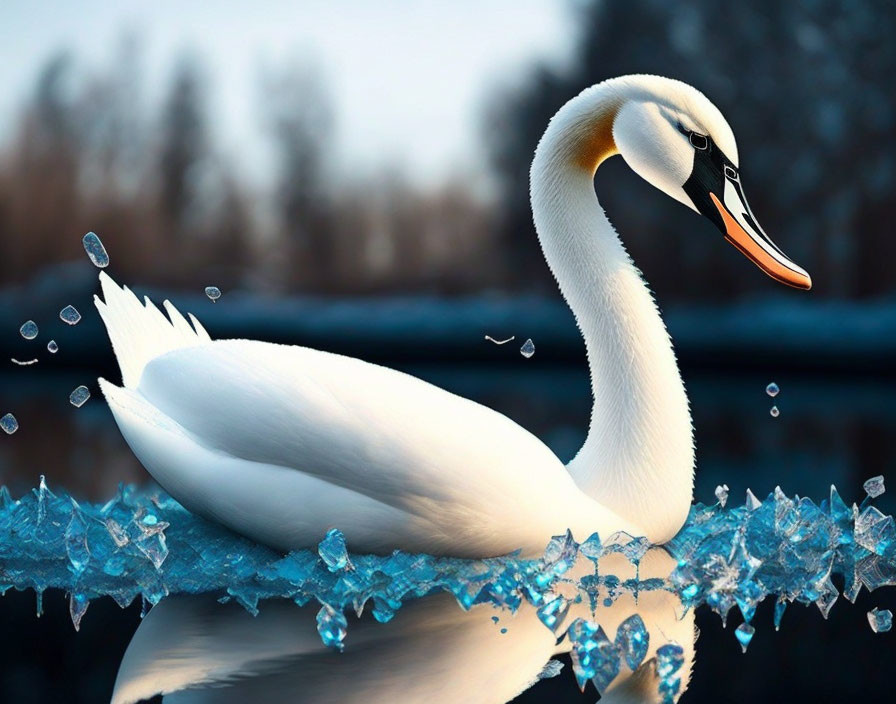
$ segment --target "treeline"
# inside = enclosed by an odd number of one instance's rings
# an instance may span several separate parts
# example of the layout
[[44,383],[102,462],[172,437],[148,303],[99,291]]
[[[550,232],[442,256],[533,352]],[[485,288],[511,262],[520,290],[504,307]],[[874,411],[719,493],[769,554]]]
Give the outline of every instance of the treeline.
[[264,97],[259,125],[273,152],[271,185],[263,189],[243,176],[239,144],[217,144],[209,102],[209,83],[199,58],[185,54],[176,65],[159,104],[150,104],[144,89],[136,44],[125,41],[105,72],[87,72],[73,53],[61,52],[45,63],[7,143],[0,147],[0,285],[24,281],[42,267],[81,256],[80,235],[94,229],[112,249],[116,272],[129,280],[169,286],[195,286],[206,281],[265,290],[353,293],[412,290],[451,293],[495,284],[494,232],[490,208],[459,182],[423,191],[397,173],[359,183],[336,177],[331,168],[335,124],[325,88],[316,74],[297,66],[264,75],[258,90]]
[[[626,73],[651,73],[674,77],[698,87],[720,107],[737,135],[744,186],[756,216],[772,238],[814,277],[813,297],[864,297],[892,293],[896,287],[896,241],[891,214],[896,206],[896,93],[893,89],[896,50],[891,31],[896,25],[896,4],[867,0],[818,0],[811,2],[752,1],[747,3],[720,3],[715,0],[593,0],[577,5],[579,37],[573,59],[561,68],[539,65],[523,83],[495,96],[487,112],[486,133],[493,164],[502,184],[500,220],[505,242],[515,241],[516,269],[552,287],[541,262],[527,208],[528,162],[548,119],[565,101],[593,83]],[[803,295],[771,285],[692,212],[657,195],[615,159],[598,172],[597,185],[602,203],[662,301],[686,298],[707,302],[756,295]]]

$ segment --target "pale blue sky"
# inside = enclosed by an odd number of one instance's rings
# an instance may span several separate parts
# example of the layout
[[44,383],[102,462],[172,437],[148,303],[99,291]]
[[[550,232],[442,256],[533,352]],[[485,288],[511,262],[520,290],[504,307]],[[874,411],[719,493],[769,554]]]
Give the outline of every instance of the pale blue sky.
[[218,0],[202,3],[167,0],[80,1],[2,0],[0,16],[0,131],[6,133],[40,66],[55,49],[68,46],[87,65],[105,66],[126,30],[141,36],[148,88],[157,94],[165,85],[175,58],[189,48],[203,59],[212,82],[212,98],[219,143],[249,169],[264,159],[260,135],[257,79],[262,66],[285,66],[292,61],[312,60],[324,74],[337,112],[341,167],[363,172],[396,163],[427,182],[481,167],[478,126],[482,99],[496,83],[513,83],[536,57],[561,62],[567,57],[574,39],[569,0],[344,0],[327,2],[323,0]]

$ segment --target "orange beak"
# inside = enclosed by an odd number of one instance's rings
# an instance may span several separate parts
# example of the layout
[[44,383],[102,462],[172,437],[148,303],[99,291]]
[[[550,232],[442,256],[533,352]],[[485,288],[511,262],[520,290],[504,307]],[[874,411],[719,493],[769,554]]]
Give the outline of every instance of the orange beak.
[[748,206],[738,197],[737,202],[742,204],[744,212],[737,218],[719,199],[714,193],[710,192],[710,197],[724,223],[725,238],[770,277],[780,282],[798,289],[809,290],[812,285],[811,278],[807,272],[789,259],[765,234],[754,222],[750,215]]

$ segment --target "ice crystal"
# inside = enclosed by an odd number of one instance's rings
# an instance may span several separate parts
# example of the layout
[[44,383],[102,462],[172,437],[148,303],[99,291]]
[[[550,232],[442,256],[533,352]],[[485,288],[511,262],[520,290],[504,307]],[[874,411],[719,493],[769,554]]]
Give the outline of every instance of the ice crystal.
[[[569,641],[576,678],[582,687],[590,680],[604,692],[625,665],[631,671],[644,664],[651,638],[640,616],[633,614],[622,622],[611,640],[598,623],[579,618],[566,622],[572,600],[555,588],[572,580],[568,572],[579,556],[595,562],[593,573],[577,578],[578,593],[589,598],[599,621],[601,603],[613,604],[618,595],[658,589],[676,592],[687,609],[706,604],[724,619],[735,606],[745,621],[735,631],[736,640],[746,649],[758,625],[753,621],[758,603],[767,598],[775,599],[774,625],[777,629],[789,602],[814,603],[825,617],[840,597],[833,578],[842,580],[844,597],[853,602],[863,586],[869,590],[896,583],[896,522],[872,505],[848,506],[834,488],[820,505],[806,498],[788,497],[779,487],[761,503],[750,491],[744,505],[694,505],[682,530],[665,546],[678,564],[667,580],[620,579],[611,574],[597,573],[597,559],[618,552],[636,562],[642,557],[647,541],[636,539],[602,543],[595,533],[579,545],[569,532],[551,540],[540,558],[524,559],[516,555],[475,561],[396,552],[385,557],[351,554],[340,531],[329,530],[316,550],[302,550],[283,555],[191,514],[168,496],[124,487],[106,504],[78,504],[65,491],[51,492],[42,477],[39,488],[15,501],[0,488],[0,585],[43,593],[48,587],[68,591],[73,624],[79,624],[91,599],[108,594],[124,607],[138,597],[150,605],[172,593],[216,593],[256,613],[262,600],[281,596],[303,604],[318,602],[317,628],[324,643],[338,650],[351,640],[345,612],[361,613],[367,607],[379,622],[389,621],[405,602],[439,590],[451,593],[464,610],[483,602],[513,613],[524,603],[532,604],[545,626]],[[655,662],[663,701],[674,701],[680,689],[683,651],[677,644],[659,644]],[[887,630],[892,616],[876,609],[868,617],[875,630]]]
[[766,392],[768,396],[773,398],[778,395],[779,391],[780,391],[779,386],[774,382],[770,382],[766,388]]
[[81,319],[81,315],[73,305],[68,305],[61,310],[59,316],[62,321],[70,325],[76,325]]
[[208,298],[214,303],[221,297],[222,293],[218,287],[214,286],[209,286],[205,288],[205,293]]
[[885,493],[884,477],[879,475],[871,478],[865,481],[863,487],[867,494],[871,498],[876,498]]
[[527,359],[532,357],[535,353],[535,346],[532,339],[527,339],[521,347],[520,350],[520,354]]
[[27,340],[32,340],[36,338],[39,332],[38,327],[33,320],[27,320],[20,328],[20,333],[23,338]]
[[0,427],[6,434],[10,435],[16,432],[19,427],[18,421],[12,413],[7,413],[0,418]]
[[879,610],[875,608],[867,613],[867,618],[872,629],[875,633],[891,631],[892,626],[892,613],[888,610]]
[[59,349],[58,345],[55,340],[50,340],[47,345],[47,350],[52,354],[57,353]]
[[538,676],[538,680],[549,679],[558,676],[561,672],[564,666],[563,663],[557,660],[552,659],[547,662]]
[[110,262],[109,257],[105,248],[99,237],[94,232],[89,232],[83,237],[82,241],[85,251],[93,264],[99,268],[104,268],[108,266]]
[[86,386],[80,385],[71,392],[69,399],[70,403],[77,408],[79,408],[84,405],[90,397],[90,392]]
[[770,410],[769,412],[772,417],[776,418],[780,415],[780,411],[776,405],[773,405]]
[[715,495],[721,507],[725,507],[729,494],[729,488],[727,484],[723,484],[716,487],[715,491]]

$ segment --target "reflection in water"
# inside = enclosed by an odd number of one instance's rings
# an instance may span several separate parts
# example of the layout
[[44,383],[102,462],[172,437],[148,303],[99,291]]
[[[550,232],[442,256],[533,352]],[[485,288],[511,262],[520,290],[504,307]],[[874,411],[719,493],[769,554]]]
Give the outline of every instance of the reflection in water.
[[[344,653],[323,647],[314,622],[318,606],[299,607],[286,599],[264,602],[255,618],[235,603],[220,604],[213,596],[178,596],[165,599],[144,618],[124,656],[116,681],[113,704],[128,704],[163,693],[168,704],[224,704],[248,702],[306,702],[316,704],[418,702],[453,704],[457,702],[505,703],[533,684],[551,656],[571,650],[567,638],[558,644],[530,604],[524,604],[515,615],[483,604],[464,612],[449,595],[439,594],[406,604],[391,621],[382,624],[367,615],[351,621]],[[630,594],[619,595],[610,607],[599,606],[593,616],[586,600],[574,605],[557,631],[561,632],[578,617],[596,621],[612,639],[620,623],[636,612],[646,622],[650,646],[643,664],[633,674],[625,665],[600,701],[611,703],[661,702],[654,661],[657,648],[673,641],[683,647],[682,689],[686,685],[694,655],[693,611],[683,615],[678,597],[664,591],[643,592],[637,600]],[[640,568],[640,579],[668,576],[675,564],[665,552],[656,548],[645,556]],[[634,575],[634,567],[619,554],[603,557],[598,570],[625,578]],[[573,568],[581,576],[594,570],[589,560]],[[564,669],[560,677],[573,676]]]

